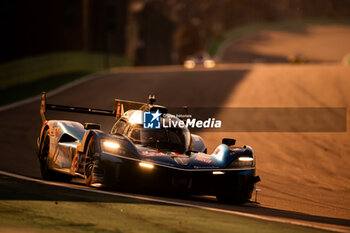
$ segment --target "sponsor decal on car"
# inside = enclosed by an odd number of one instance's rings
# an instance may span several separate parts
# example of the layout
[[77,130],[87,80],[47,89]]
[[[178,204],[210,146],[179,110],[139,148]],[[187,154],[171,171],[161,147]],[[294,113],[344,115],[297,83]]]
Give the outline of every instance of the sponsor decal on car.
[[54,126],[54,127],[50,129],[50,136],[52,137],[56,137],[57,138],[59,134],[61,127],[59,126]]
[[211,163],[212,162],[212,158],[208,156],[199,155],[195,157],[195,161],[196,160],[207,163]]

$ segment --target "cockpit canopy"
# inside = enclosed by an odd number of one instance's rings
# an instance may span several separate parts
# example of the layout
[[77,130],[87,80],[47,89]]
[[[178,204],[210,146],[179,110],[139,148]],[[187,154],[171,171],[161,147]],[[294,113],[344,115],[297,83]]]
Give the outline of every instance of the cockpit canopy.
[[[178,127],[172,127],[169,121],[173,122],[177,122],[182,121],[171,114],[162,114],[161,119],[161,129],[147,129],[143,127],[142,120],[143,111],[135,110],[131,112],[130,111],[126,112],[124,116],[114,124],[111,134],[115,134],[119,133],[126,136],[136,144],[138,144],[156,149],[160,151],[167,152],[176,152],[182,154],[189,150],[190,140],[190,134],[189,130],[185,127],[181,128],[177,126]],[[168,127],[163,127],[163,122]]]

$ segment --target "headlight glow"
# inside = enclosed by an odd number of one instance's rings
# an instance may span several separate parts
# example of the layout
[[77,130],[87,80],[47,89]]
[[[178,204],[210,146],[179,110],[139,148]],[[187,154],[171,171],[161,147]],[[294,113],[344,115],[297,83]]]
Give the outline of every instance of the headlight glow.
[[118,143],[110,141],[104,141],[103,143],[104,147],[106,147],[112,149],[116,149],[120,148],[120,145]]
[[204,63],[204,67],[207,68],[211,68],[215,67],[216,64],[214,60],[205,60]]
[[213,171],[212,174],[215,175],[221,175],[225,174],[225,172],[219,171]]
[[138,164],[142,167],[151,169],[154,168],[154,165],[149,163],[141,162]]
[[253,158],[251,157],[239,157],[239,161],[245,162],[249,162],[253,161]]
[[121,151],[121,147],[119,143],[115,141],[107,139],[101,141],[101,147],[102,151],[107,153],[114,154],[119,154]]
[[250,168],[255,166],[255,162],[253,157],[244,156],[240,156],[242,157],[239,157],[233,161],[232,161],[228,167],[229,168]]
[[187,60],[186,62],[185,60],[184,66],[185,68],[190,69],[194,68],[195,66],[195,62],[191,60]]

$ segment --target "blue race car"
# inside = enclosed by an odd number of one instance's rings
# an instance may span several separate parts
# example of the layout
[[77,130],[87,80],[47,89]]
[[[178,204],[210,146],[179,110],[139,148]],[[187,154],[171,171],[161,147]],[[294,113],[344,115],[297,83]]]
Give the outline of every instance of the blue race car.
[[[190,133],[187,127],[175,127],[145,128],[143,124],[143,116],[145,112],[153,112],[163,122],[181,122],[182,120],[169,113],[166,107],[154,104],[156,98],[150,97],[147,103],[141,103],[116,99],[114,110],[108,110],[85,108],[50,104],[46,104],[46,94],[42,93],[41,107],[40,111],[43,123],[40,135],[38,139],[38,156],[40,163],[42,178],[52,180],[69,180],[73,177],[82,177],[88,186],[99,187],[112,187],[124,190],[149,190],[195,194],[215,195],[220,202],[243,203],[249,201],[252,195],[255,185],[261,179],[256,175],[255,156],[250,146],[235,147],[235,139],[222,138],[222,144],[217,147],[212,154],[208,154],[204,141],[200,136]],[[59,120],[46,120],[45,114],[47,110],[61,111],[111,116],[115,117],[116,121],[110,132],[102,132],[99,124]]]

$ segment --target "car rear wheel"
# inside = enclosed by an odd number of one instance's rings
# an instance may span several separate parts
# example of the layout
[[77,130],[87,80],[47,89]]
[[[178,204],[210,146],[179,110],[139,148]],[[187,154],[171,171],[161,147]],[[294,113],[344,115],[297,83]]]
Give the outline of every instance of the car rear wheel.
[[49,166],[49,159],[48,159],[50,148],[50,143],[49,130],[46,130],[43,135],[42,140],[40,145],[38,157],[39,157],[41,174],[43,179],[48,180],[71,181],[72,177],[72,176],[60,173],[52,170]]

